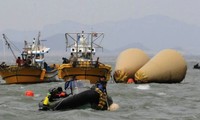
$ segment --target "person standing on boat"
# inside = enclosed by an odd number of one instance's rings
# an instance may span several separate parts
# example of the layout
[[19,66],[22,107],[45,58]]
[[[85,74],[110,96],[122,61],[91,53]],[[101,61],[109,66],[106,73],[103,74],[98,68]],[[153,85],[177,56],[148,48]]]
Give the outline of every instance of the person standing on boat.
[[69,61],[74,61],[75,57],[73,53],[71,53],[71,55],[69,59]]
[[63,60],[63,64],[65,64],[69,63],[69,60],[67,58],[63,57],[62,60]]
[[77,60],[76,55],[75,57],[73,53],[71,53],[71,55],[69,59],[70,62],[73,66],[74,68],[76,66],[76,62]]
[[48,65],[45,61],[44,63],[44,68],[47,72],[48,70]]
[[20,65],[21,67],[22,61],[21,57],[18,57],[16,61],[16,63],[19,67]]
[[69,80],[68,79],[65,83],[64,89],[65,87],[66,94],[68,89],[69,90],[70,88],[71,93],[67,94],[69,95],[73,95],[74,93],[73,89],[77,86],[75,86],[76,79],[77,81],[76,76],[72,76],[74,77],[70,77]]
[[86,45],[86,39],[83,33],[79,39],[81,45]]

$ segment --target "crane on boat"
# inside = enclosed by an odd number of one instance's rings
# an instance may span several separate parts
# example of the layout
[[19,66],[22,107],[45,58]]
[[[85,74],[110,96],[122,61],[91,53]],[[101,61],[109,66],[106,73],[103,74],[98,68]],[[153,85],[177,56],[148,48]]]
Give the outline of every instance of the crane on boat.
[[14,45],[15,44],[11,42],[5,34],[3,34],[3,38],[5,41],[5,45],[9,47],[7,48],[10,49],[12,54],[16,60],[17,58],[14,52],[13,47],[17,52],[18,50],[21,54],[21,51]]

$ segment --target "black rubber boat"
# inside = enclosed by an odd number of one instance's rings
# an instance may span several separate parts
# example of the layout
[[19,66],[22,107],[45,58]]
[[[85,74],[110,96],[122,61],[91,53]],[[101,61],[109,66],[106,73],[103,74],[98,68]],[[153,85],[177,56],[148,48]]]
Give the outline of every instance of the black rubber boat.
[[[94,90],[88,90],[84,91],[78,94],[73,95],[63,98],[59,98],[59,99],[55,101],[50,103],[48,106],[44,105],[43,104],[43,99],[39,104],[39,110],[64,110],[78,108],[82,106],[83,106],[87,105],[94,109],[98,109],[99,100],[100,98],[100,94]],[[101,110],[107,110],[109,105],[110,106],[113,102],[113,101],[111,97],[107,97],[106,104]]]

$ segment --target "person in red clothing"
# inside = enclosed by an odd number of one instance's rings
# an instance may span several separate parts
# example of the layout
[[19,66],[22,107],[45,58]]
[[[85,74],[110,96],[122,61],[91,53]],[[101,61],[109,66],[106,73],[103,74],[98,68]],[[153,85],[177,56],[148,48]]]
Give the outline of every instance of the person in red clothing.
[[22,62],[21,58],[19,56],[17,60],[16,59],[16,64],[19,66],[21,66]]

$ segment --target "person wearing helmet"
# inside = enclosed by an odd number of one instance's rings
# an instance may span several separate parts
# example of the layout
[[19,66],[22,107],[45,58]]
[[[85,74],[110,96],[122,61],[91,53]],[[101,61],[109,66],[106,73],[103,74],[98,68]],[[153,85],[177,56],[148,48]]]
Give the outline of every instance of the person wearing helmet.
[[68,96],[62,89],[62,87],[58,87],[56,88],[50,88],[48,93],[44,100],[43,101],[43,105],[44,105],[48,106],[50,101],[51,102],[58,100],[59,98],[63,98]]
[[96,91],[99,95],[99,99],[97,104],[93,104],[90,106],[94,109],[101,110],[105,110],[109,109],[109,103],[110,105],[113,101],[112,98],[107,95],[107,88],[106,90],[107,83],[106,78],[105,76],[101,76],[94,86],[91,87],[91,91],[92,90]]
[[106,93],[107,95],[107,88],[106,90],[107,83],[106,78],[107,77],[103,76],[102,77],[101,76],[95,85],[95,87],[101,90],[101,91]]

